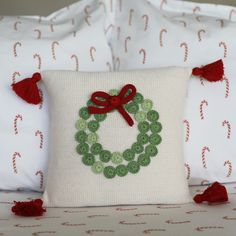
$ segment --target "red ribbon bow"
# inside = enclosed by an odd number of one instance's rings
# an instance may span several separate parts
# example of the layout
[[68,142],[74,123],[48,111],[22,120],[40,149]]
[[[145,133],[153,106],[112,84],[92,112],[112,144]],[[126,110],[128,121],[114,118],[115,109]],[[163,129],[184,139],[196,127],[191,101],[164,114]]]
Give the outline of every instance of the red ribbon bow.
[[[90,106],[89,105],[88,110],[90,114],[104,114],[109,112],[115,109],[117,109],[130,126],[133,126],[134,122],[130,116],[126,111],[122,105],[126,104],[133,99],[136,94],[136,90],[135,86],[131,84],[127,84],[121,89],[120,93],[116,96],[112,96],[104,92],[100,91],[94,92],[91,97],[91,101],[95,104],[103,107],[94,107]],[[126,96],[126,95],[128,91],[132,92]]]

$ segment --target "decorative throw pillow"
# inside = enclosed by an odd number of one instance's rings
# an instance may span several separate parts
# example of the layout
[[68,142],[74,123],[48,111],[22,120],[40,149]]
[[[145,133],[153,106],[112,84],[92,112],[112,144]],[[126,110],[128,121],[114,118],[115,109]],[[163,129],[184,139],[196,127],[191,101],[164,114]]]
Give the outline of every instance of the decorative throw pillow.
[[[225,76],[221,83],[217,83],[213,88],[208,82],[193,80],[189,82],[188,96],[185,113],[182,123],[184,130],[183,140],[184,144],[186,176],[190,184],[202,184],[216,181],[223,182],[229,182],[236,181],[236,172],[234,166],[236,166],[235,150],[236,136],[234,132],[236,125],[236,112],[235,108],[236,94],[236,72],[235,68],[236,54],[236,23],[219,18],[229,16],[231,7],[199,4],[195,9],[191,8],[196,4],[186,2],[153,0],[146,1],[142,0],[123,1],[122,11],[117,8],[115,12],[116,16],[113,21],[114,36],[110,43],[113,51],[117,70],[125,70],[151,68],[166,66],[196,66],[220,58],[224,59],[225,69]],[[231,12],[231,20],[236,17],[235,12]],[[209,12],[215,18],[207,16]]]
[[0,60],[1,64],[0,77],[0,107],[1,105],[0,140],[1,145],[0,152],[0,189],[15,190],[19,188],[25,188],[39,191],[43,190],[48,159],[48,117],[47,96],[42,86],[40,91],[43,101],[40,105],[36,106],[29,105],[15,97],[11,90],[10,85],[17,82],[23,78],[31,76],[32,72],[48,69],[65,69],[79,71],[104,71],[112,69],[112,59],[111,52],[106,40],[104,28],[105,23],[104,7],[95,0],[82,1],[60,10],[47,17],[41,17],[37,16],[31,17],[10,17],[6,16],[0,17]]

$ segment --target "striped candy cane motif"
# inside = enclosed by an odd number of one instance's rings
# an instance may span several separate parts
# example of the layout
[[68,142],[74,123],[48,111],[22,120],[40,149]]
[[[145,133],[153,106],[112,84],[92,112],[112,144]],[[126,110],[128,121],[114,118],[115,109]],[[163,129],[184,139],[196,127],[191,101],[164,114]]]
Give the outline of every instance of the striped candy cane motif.
[[144,14],[146,15],[142,15],[142,19],[144,20],[144,31],[146,31],[148,27],[149,18],[148,15]]
[[124,220],[122,221],[120,221],[119,224],[126,225],[142,225],[147,223],[145,222],[127,222]]
[[14,84],[16,81],[16,76],[20,76],[19,77],[22,75],[18,72],[14,72],[12,76],[12,83]]
[[202,40],[202,34],[205,34],[207,32],[203,29],[202,29],[198,31],[198,41],[201,42]]
[[36,138],[38,135],[40,138],[40,143],[39,148],[42,149],[43,147],[43,141],[44,141],[43,137],[43,133],[41,131],[37,130],[35,133]]
[[233,9],[232,9],[229,14],[229,18],[230,22],[232,19],[232,15],[236,13],[236,11]]
[[119,0],[119,10],[121,13],[122,9],[122,0]]
[[181,46],[179,47],[184,48],[184,62],[186,62],[188,58],[188,52],[189,54],[188,50],[189,52],[188,47],[188,46],[186,42],[184,42],[179,45]]
[[13,51],[14,57],[17,57],[18,56],[17,51],[17,47],[21,47],[23,45],[19,42],[16,42],[13,46]]
[[182,224],[191,223],[191,221],[179,221],[167,220],[166,223],[171,224]]
[[91,6],[90,5],[86,5],[84,9],[84,11],[86,15],[90,15],[89,10],[89,9]]
[[38,232],[34,232],[33,231],[32,236],[40,236],[42,234],[54,234],[57,232],[55,231],[40,231]]
[[41,89],[39,89],[39,94],[41,98],[41,101],[39,105],[39,109],[42,109],[43,105],[44,99],[43,93]]
[[41,39],[42,33],[41,34],[41,30],[37,29],[34,29],[34,32],[38,33],[37,34],[37,39]]
[[91,17],[92,16],[88,15],[85,17],[85,21],[89,27],[90,25],[91,27],[91,25],[90,21]]
[[201,10],[202,9],[198,6],[196,6],[193,10],[193,14],[196,14],[197,10],[199,13]]
[[112,230],[108,230],[96,229],[89,229],[91,230],[87,230],[86,233],[92,235],[95,233],[113,233],[116,231]]
[[218,226],[201,226],[203,227],[198,227],[194,229],[198,231],[203,231],[211,229],[224,229],[224,227]]
[[92,46],[91,48],[90,46],[90,57],[92,62],[94,62],[95,61],[94,56],[95,51],[96,53],[96,48]]
[[41,224],[35,225],[26,225],[16,224],[13,226],[17,227],[24,228],[39,227],[41,226]]
[[210,152],[210,151],[209,147],[206,147],[206,146],[202,148],[202,154],[201,158],[202,160],[203,168],[207,169],[206,160],[206,152]]
[[160,4],[160,10],[163,10],[163,7],[165,3],[167,6],[167,0],[162,0]]
[[231,125],[229,121],[225,120],[222,122],[222,126],[225,127],[226,125],[227,129],[227,139],[230,139],[231,137]]
[[219,22],[221,28],[225,27],[224,26],[224,20],[222,19],[216,19],[217,22]]
[[109,30],[113,30],[114,29],[114,25],[112,24],[110,24],[105,30],[105,34],[107,34]]
[[147,229],[142,231],[144,232],[142,233],[146,234],[150,234],[152,232],[163,232],[167,230],[165,229]]
[[52,42],[51,46],[52,56],[54,60],[56,60],[56,56],[55,49],[56,45],[59,46],[59,42],[57,41],[53,41],[55,42]]
[[129,52],[128,51],[128,41],[132,40],[131,39],[130,35],[129,37],[128,35],[125,39],[125,53]]
[[132,23],[132,19],[134,11],[134,9],[130,9],[129,14],[129,23],[128,23],[131,27]]
[[117,57],[115,60],[115,71],[119,71],[120,67],[120,58]]
[[159,38],[160,46],[161,47],[165,46],[163,44],[163,34],[168,32],[167,31],[166,29],[162,29],[159,34]]
[[79,61],[77,55],[73,54],[71,57],[72,61],[73,59],[75,63],[75,71],[78,71],[79,69]]
[[75,25],[75,19],[73,17],[71,20],[71,24],[74,25]]
[[200,106],[200,114],[201,120],[204,120],[205,118],[204,111],[204,107],[207,107],[208,106],[208,102],[206,100],[202,100],[204,101],[201,101]]
[[16,173],[18,173],[16,165],[16,158],[21,158],[21,156],[19,152],[15,152],[13,155],[13,156],[12,160],[14,173],[18,174]]
[[40,189],[44,188],[43,187],[44,176],[42,171],[40,171],[42,170],[38,171],[34,174],[37,176],[39,175],[40,177]]
[[38,21],[40,24],[42,20],[42,16],[39,16]]
[[23,121],[23,117],[19,114],[18,113],[15,117],[14,122],[14,131],[16,136],[19,132],[18,131],[18,123],[19,119],[21,121]]
[[228,57],[227,56],[227,46],[225,42],[220,42],[219,45],[219,47],[223,47],[224,53],[224,58]]
[[232,163],[228,160],[224,162],[224,166],[228,166],[228,170],[227,175],[226,177],[230,177],[232,173]]
[[190,126],[189,121],[185,119],[183,122],[184,123],[186,127],[186,131],[185,142],[188,142],[189,141],[190,133]]
[[52,22],[50,25],[50,30],[53,34],[54,30],[54,26]]
[[191,169],[189,164],[185,163],[184,165],[186,170],[187,170],[187,174],[186,179],[189,180],[190,178],[191,173]]
[[76,226],[83,226],[87,225],[83,223],[77,224],[73,224],[68,222],[64,222],[62,223],[61,224],[61,225],[66,226],[73,226],[71,227]]
[[184,24],[182,25],[186,28],[187,27],[187,23],[184,21],[182,20],[178,21],[182,24]]
[[18,29],[18,25],[23,23],[20,21],[16,21],[14,24],[14,30],[17,31]]
[[229,92],[230,88],[229,83],[228,77],[227,79],[224,75],[224,78],[220,81],[225,81],[225,98],[228,98],[229,96]]
[[142,60],[142,64],[145,64],[146,62],[146,53],[145,49],[140,49],[139,52],[140,56],[142,53],[143,59]]
[[40,55],[36,53],[36,54],[33,55],[33,57],[37,62],[37,69],[40,70],[41,69],[42,59],[41,61],[41,56]]
[[158,213],[143,213],[139,214],[135,214],[133,215],[137,217],[146,216],[152,216],[161,215]]
[[120,39],[121,27],[117,27],[117,40],[119,40]]
[[112,67],[110,63],[111,62],[107,62],[106,64],[109,70],[110,73],[112,71]]

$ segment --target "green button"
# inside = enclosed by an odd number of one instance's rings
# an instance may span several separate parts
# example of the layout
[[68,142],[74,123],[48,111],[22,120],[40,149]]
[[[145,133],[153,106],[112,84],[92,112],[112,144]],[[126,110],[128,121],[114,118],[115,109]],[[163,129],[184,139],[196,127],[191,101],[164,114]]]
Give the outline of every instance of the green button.
[[159,119],[159,115],[157,111],[153,110],[152,110],[148,112],[147,115],[147,119],[152,122],[157,121]]
[[83,155],[87,153],[88,153],[89,149],[89,145],[86,143],[79,143],[81,144],[77,145],[76,149],[77,153]]
[[138,104],[134,102],[129,102],[131,103],[128,103],[125,107],[128,112],[132,114],[134,114],[138,112],[139,108]]
[[106,163],[110,161],[112,155],[110,151],[104,150],[103,150],[99,153],[99,157],[101,161]]
[[143,102],[143,98],[142,94],[138,93],[136,93],[135,97],[132,99],[137,103],[142,103]]
[[141,146],[143,145],[137,142],[133,144],[131,148],[133,151],[134,152],[138,154],[142,152],[143,152],[144,148],[145,147]]
[[137,139],[138,143],[143,144],[141,145],[148,143],[149,141],[149,136],[147,134],[141,133],[137,136]]
[[161,123],[157,122],[153,122],[152,124],[151,122],[150,129],[152,132],[153,133],[158,133],[162,130],[162,126]]
[[89,133],[87,139],[88,143],[91,144],[96,143],[98,140],[98,135],[95,133]]
[[116,174],[121,177],[125,176],[126,174],[127,176],[128,171],[127,167],[124,165],[118,165],[116,168]]
[[156,145],[160,144],[162,140],[160,135],[158,134],[154,134],[156,133],[150,135],[150,143]]
[[82,161],[85,165],[92,166],[95,162],[95,157],[91,154],[87,153],[89,154],[85,154],[82,159]]
[[139,164],[135,161],[132,161],[128,163],[127,167],[129,172],[135,174],[136,172],[137,174],[140,168]]
[[88,135],[83,131],[79,131],[75,134],[75,138],[77,142],[81,143],[86,142],[86,141],[88,137]]
[[108,92],[109,94],[109,95],[113,96],[117,96],[119,93],[120,92],[116,89],[112,89]]
[[133,150],[129,149],[125,150],[123,153],[123,157],[126,161],[130,161],[134,159],[135,155],[135,152]]
[[100,153],[102,150],[102,145],[98,143],[94,143],[93,145],[92,143],[91,149],[91,153],[94,155],[100,154]]
[[141,107],[145,112],[146,110],[146,112],[151,110],[153,106],[153,102],[149,99],[146,99],[142,102]]
[[108,166],[104,168],[103,172],[105,177],[110,179],[115,177],[116,173],[116,169],[115,168],[111,166]]
[[145,151],[145,153],[152,157],[155,156],[157,156],[155,155],[159,152],[158,151],[155,145],[149,144],[151,145],[146,146]]
[[88,113],[88,108],[86,107],[84,107],[80,109],[79,112],[79,116],[85,120],[87,120],[90,116],[89,111]]
[[88,100],[87,104],[88,108],[90,106],[98,107],[90,100]]
[[99,128],[99,122],[95,120],[91,120],[93,121],[89,121],[88,124],[88,129],[92,132],[96,132]]
[[135,119],[138,123],[141,122],[145,121],[147,117],[147,114],[146,113],[142,111],[139,111],[134,115]]
[[87,126],[87,124],[86,120],[82,119],[80,119],[76,121],[76,128],[79,130],[84,130],[82,131],[86,130]]
[[114,152],[113,154],[112,152],[111,161],[115,164],[121,164],[123,160],[123,157],[121,153],[119,152]]
[[99,122],[104,121],[106,119],[107,115],[108,114],[94,114],[94,118]]
[[138,125],[138,128],[141,133],[145,133],[149,131],[149,126],[150,126],[148,122],[146,121],[142,121],[144,122],[140,122]]
[[149,156],[146,154],[142,154],[138,157],[138,161],[139,165],[144,166],[148,166],[149,165],[151,161]]
[[99,174],[97,173],[102,173],[104,169],[104,166],[102,162],[98,161],[94,163],[92,167],[92,170],[93,172]]

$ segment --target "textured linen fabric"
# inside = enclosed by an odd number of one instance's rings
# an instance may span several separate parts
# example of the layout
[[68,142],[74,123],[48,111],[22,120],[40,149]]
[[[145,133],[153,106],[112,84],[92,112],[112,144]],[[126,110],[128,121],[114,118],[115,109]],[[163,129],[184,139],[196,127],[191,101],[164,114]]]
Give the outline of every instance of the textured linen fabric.
[[0,76],[0,105],[1,109],[0,124],[0,141],[1,145],[0,152],[0,189],[14,190],[19,188],[30,189],[38,191],[43,191],[48,159],[48,116],[47,95],[43,87],[41,87],[41,94],[43,98],[43,103],[36,106],[29,105],[14,94],[10,85],[23,79],[32,76],[33,72],[49,69],[65,69],[79,71],[104,71],[109,70],[112,64],[112,58],[110,49],[107,43],[104,30],[105,24],[105,18],[103,6],[99,5],[98,1],[92,0],[88,0],[79,2],[56,12],[47,17],[41,17],[37,16],[27,17],[22,16],[16,17],[4,16],[0,18],[0,61],[1,65]]
[[[187,84],[191,73],[191,69],[177,68],[165,69],[107,73],[80,73],[65,71],[48,71],[42,73],[42,77],[50,98],[50,158],[46,188],[43,197],[45,205],[49,207],[73,207],[106,205],[129,204],[181,203],[190,202],[189,192],[183,166],[182,143],[182,121],[185,102]],[[144,97],[153,101],[153,109],[159,112],[162,129],[160,133],[162,141],[158,148],[158,154],[151,158],[151,163],[146,167],[142,167],[137,174],[128,174],[123,177],[116,177],[112,179],[105,178],[103,174],[96,174],[92,172],[90,166],[85,166],[82,162],[82,156],[76,152],[76,146],[75,135],[76,131],[75,124],[79,118],[78,113],[81,107],[85,107],[93,92],[98,91],[108,92],[112,89],[119,89],[127,84],[133,84]],[[99,142],[108,150],[122,152],[135,142],[137,133],[137,124],[136,120],[133,127],[129,126],[118,112],[114,111],[108,114],[107,118],[98,130]],[[126,165],[126,160],[121,163]]]
[[191,184],[202,184],[216,181],[223,182],[231,182],[236,181],[236,173],[235,169],[236,161],[235,141],[236,143],[235,129],[236,125],[235,121],[236,113],[234,108],[236,100],[236,72],[235,68],[236,54],[236,23],[225,19],[235,20],[235,10],[231,11],[232,7],[189,3],[188,2],[152,0],[148,1],[142,0],[123,1],[122,10],[116,7],[113,30],[113,37],[110,43],[113,51],[116,70],[123,70],[153,68],[164,66],[189,66],[193,67],[205,64],[223,58],[225,67],[225,77],[221,82],[213,83],[192,79],[189,84],[187,104],[183,120],[184,132],[183,138],[184,142],[186,176]]

